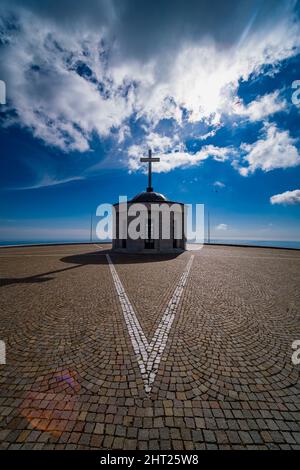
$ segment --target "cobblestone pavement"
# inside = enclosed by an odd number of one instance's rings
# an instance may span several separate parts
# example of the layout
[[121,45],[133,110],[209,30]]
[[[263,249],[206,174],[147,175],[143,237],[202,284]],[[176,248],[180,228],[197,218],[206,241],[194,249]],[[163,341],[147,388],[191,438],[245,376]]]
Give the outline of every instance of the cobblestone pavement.
[[7,364],[0,366],[0,440],[2,449],[214,449],[219,448],[300,449],[300,367],[292,364],[292,342],[300,337],[300,252],[260,248],[206,247],[197,252],[186,252],[177,256],[109,255],[145,338],[146,351],[153,337],[193,253],[194,258],[173,318],[168,333],[162,352],[150,391],[146,389],[139,363],[138,350],[134,346],[107,258],[108,248],[94,245],[51,246],[0,249],[0,339],[6,340]]

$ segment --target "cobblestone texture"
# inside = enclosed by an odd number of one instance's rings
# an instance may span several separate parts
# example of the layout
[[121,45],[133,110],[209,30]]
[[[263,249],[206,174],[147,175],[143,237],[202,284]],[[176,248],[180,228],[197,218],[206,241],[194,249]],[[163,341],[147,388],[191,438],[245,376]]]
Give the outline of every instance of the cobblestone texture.
[[[238,449],[300,449],[300,366],[294,366],[291,361],[293,340],[300,339],[300,253],[295,251],[229,247],[206,247],[194,254],[194,260],[158,368],[150,393],[147,394],[106,257],[107,250],[91,245],[1,249],[0,339],[6,340],[8,364],[0,366],[0,442],[3,449]],[[111,254],[112,261],[149,344],[192,254],[187,252],[176,257],[120,255]]]

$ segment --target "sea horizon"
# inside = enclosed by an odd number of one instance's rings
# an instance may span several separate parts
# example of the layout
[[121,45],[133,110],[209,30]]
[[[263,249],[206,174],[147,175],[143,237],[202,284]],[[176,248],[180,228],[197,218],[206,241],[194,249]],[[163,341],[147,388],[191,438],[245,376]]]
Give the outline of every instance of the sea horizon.
[[[242,239],[211,239],[209,244],[240,245],[251,246],[266,247],[283,248],[287,248],[300,249],[300,241],[288,240],[264,240]],[[111,241],[92,240],[93,241],[87,240],[33,240],[19,241],[0,241],[0,247],[19,246],[46,245],[71,244],[100,243],[102,244],[111,243]],[[208,242],[205,238],[205,243],[208,244]],[[189,244],[193,244],[193,242],[188,242]]]

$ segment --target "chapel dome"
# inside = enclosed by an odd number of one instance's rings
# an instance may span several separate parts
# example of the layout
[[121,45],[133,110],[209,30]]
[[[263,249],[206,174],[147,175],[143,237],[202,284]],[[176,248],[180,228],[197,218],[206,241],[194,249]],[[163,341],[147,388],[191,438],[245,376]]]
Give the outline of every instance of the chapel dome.
[[162,194],[157,192],[151,191],[145,191],[138,194],[134,197],[132,199],[130,202],[136,202],[134,203],[143,202],[162,202],[167,201],[167,198]]

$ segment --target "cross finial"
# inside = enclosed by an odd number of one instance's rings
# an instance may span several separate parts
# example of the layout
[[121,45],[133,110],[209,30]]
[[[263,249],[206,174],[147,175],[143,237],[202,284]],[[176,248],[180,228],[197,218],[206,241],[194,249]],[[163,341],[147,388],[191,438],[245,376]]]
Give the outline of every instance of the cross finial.
[[148,162],[148,183],[147,192],[153,192],[152,181],[152,163],[155,162],[159,162],[160,160],[160,158],[152,158],[152,153],[151,149],[149,149],[148,154],[148,158],[143,158],[143,157],[139,160],[142,162]]

